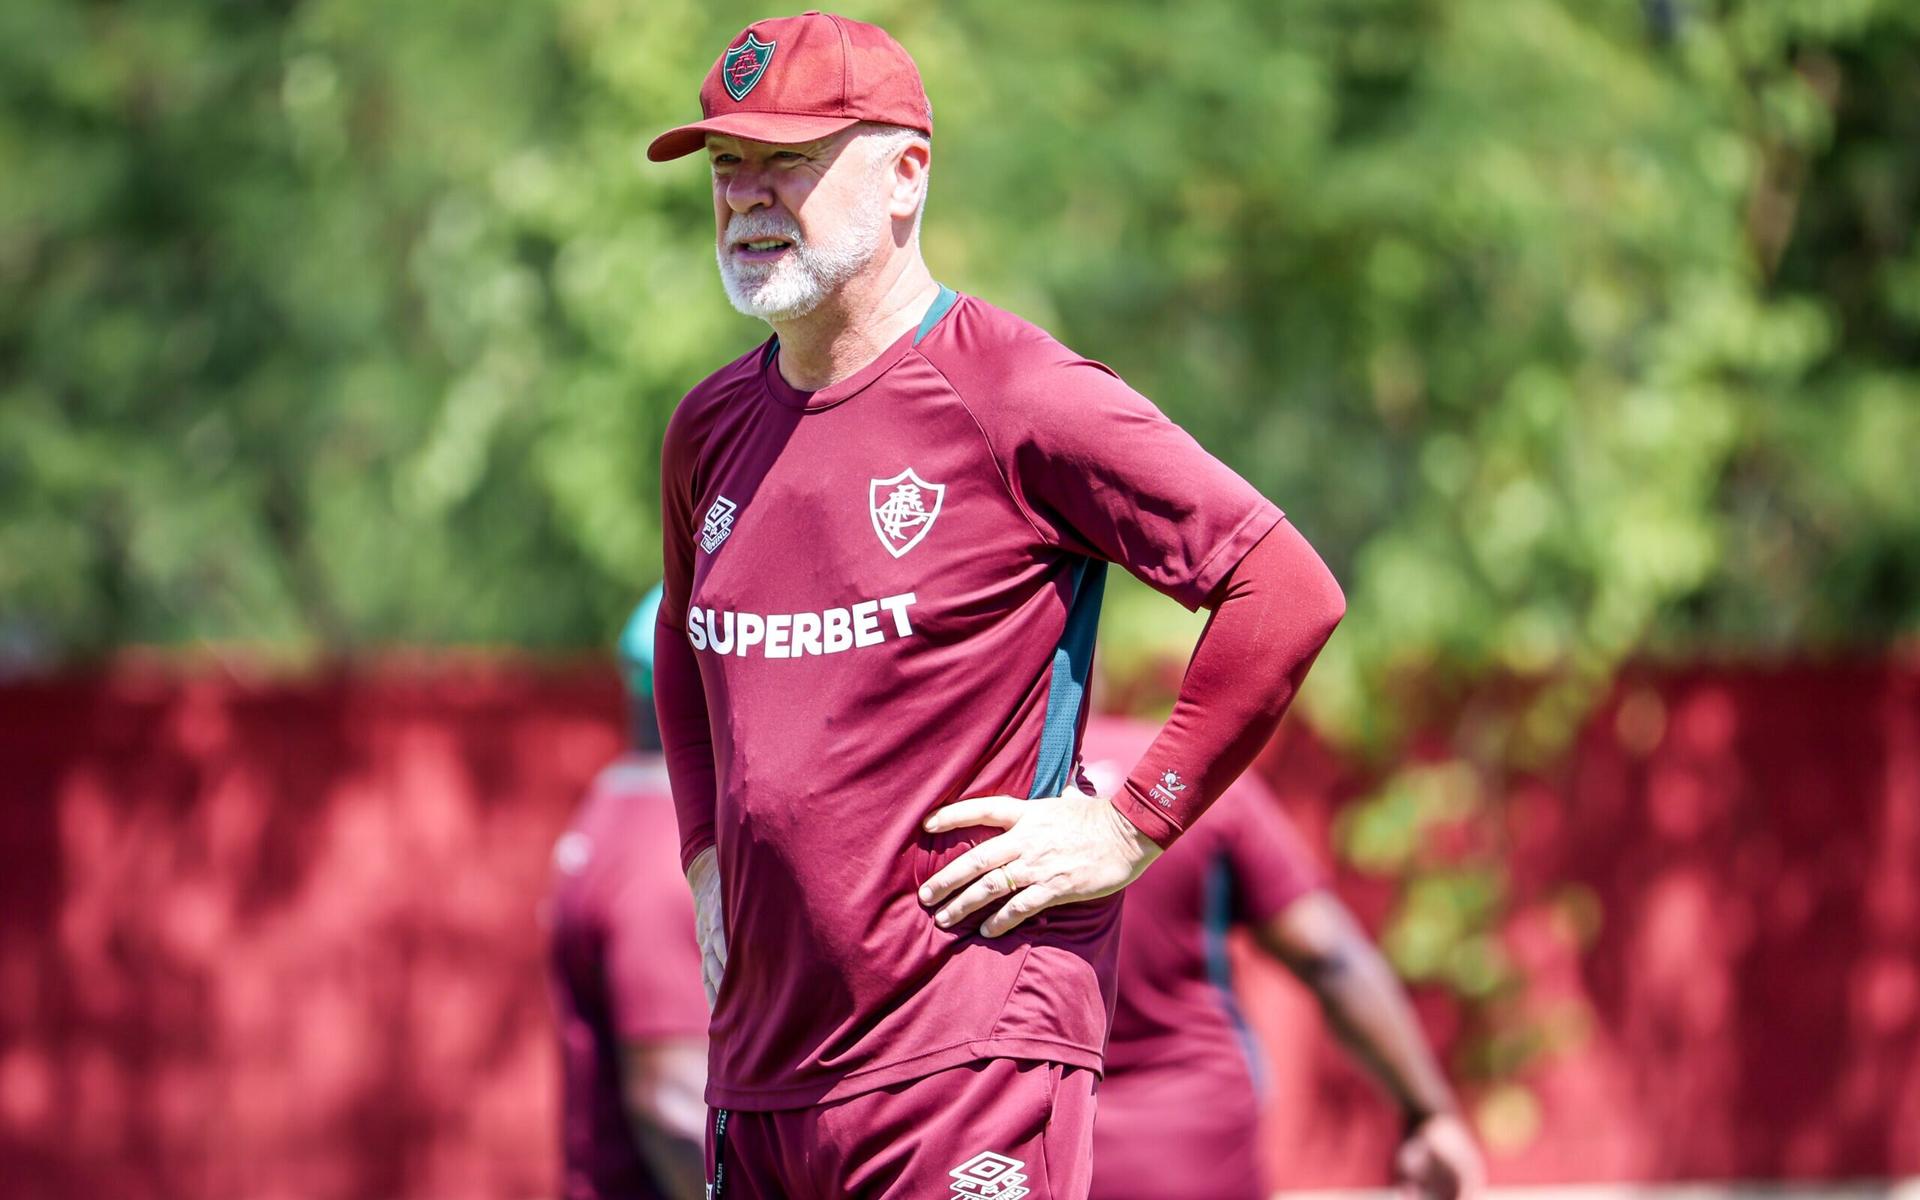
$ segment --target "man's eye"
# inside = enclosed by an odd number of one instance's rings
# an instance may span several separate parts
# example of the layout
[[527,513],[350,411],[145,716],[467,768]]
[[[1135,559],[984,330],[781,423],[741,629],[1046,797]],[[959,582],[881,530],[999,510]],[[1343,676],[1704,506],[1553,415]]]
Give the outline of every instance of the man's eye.
[[776,152],[774,158],[787,161],[796,161],[805,157],[798,152],[786,151]]

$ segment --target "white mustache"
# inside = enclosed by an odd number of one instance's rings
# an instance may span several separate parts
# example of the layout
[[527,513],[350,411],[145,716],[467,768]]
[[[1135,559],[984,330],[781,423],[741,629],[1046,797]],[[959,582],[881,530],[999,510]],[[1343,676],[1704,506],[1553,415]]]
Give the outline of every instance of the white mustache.
[[733,242],[773,237],[783,238],[797,246],[801,244],[802,238],[796,223],[789,218],[768,213],[735,214],[730,220],[727,227],[727,240]]

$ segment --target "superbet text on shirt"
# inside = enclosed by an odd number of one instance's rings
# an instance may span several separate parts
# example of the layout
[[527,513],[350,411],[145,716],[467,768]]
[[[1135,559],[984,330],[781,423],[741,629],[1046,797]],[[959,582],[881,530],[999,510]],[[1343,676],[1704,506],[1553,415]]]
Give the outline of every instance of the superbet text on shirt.
[[[672,418],[662,455],[667,576],[660,635],[685,637],[696,654],[712,733],[717,797],[714,824],[730,958],[713,1015],[709,1103],[730,1108],[778,1110],[854,1095],[978,1059],[1023,1057],[1099,1070],[1113,987],[1119,897],[1052,908],[997,940],[978,936],[979,918],[942,931],[914,893],[943,864],[997,829],[926,835],[920,823],[943,804],[974,795],[1060,795],[1074,777],[1104,564],[1113,561],[1186,606],[1198,607],[1282,514],[1104,366],[1078,357],[1040,330],[979,300],[943,290],[924,321],[855,375],[814,393],[797,392],[780,376],[773,339],[697,385]],[[682,830],[684,862],[706,848],[701,832]]]

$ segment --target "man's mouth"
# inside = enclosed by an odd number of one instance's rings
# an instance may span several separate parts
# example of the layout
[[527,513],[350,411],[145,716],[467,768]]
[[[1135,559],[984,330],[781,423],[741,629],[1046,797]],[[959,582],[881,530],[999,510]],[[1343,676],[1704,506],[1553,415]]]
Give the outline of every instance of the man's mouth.
[[793,246],[792,240],[781,237],[763,237],[734,241],[732,248],[736,256],[751,261],[763,261],[775,259]]

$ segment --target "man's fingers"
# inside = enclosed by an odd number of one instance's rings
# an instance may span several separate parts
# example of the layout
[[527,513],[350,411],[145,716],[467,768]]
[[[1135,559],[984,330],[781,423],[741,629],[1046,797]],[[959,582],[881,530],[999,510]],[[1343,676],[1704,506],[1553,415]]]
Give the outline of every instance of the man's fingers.
[[1416,1136],[1403,1144],[1396,1158],[1398,1173],[1414,1195],[1424,1200],[1454,1200],[1460,1193],[1461,1183],[1456,1165],[1448,1161],[1438,1146],[1424,1136]]
[[1028,802],[1022,799],[1008,796],[988,796],[957,801],[937,811],[924,822],[924,829],[930,833],[939,833],[959,829],[985,825],[1009,829],[1018,821]]
[[936,922],[943,927],[949,927],[994,900],[1011,895],[1018,890],[1019,885],[1008,865],[999,865],[988,870],[936,913]]
[[1426,1146],[1417,1136],[1405,1140],[1396,1150],[1394,1163],[1395,1173],[1401,1180],[1411,1183],[1415,1181],[1421,1173],[1426,1160]]
[[1036,884],[1019,891],[988,918],[981,926],[982,935],[989,937],[997,937],[1015,928],[1034,915],[1053,905],[1057,898],[1055,892],[1045,884]]
[[983,842],[962,854],[933,875],[920,889],[919,896],[923,904],[936,904],[947,898],[949,894],[982,876],[1013,861],[1019,854],[1003,834]]
[[710,949],[705,949],[702,956],[702,970],[703,982],[710,1010],[715,1004],[724,968]]
[[715,923],[697,931],[701,954],[701,970],[710,1010],[715,1003],[727,962],[727,949],[725,936]]

